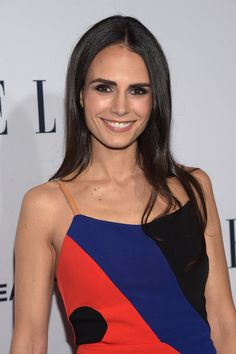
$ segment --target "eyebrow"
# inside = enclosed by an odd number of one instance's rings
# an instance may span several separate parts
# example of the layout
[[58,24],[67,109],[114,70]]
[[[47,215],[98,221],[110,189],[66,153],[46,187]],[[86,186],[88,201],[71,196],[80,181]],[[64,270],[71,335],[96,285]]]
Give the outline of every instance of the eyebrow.
[[[96,78],[98,79],[91,80],[89,83],[89,85],[95,83],[103,83],[115,86],[117,86],[117,83],[115,81],[109,80],[102,78]],[[150,83],[144,82],[139,82],[129,85],[129,88],[133,88],[142,86],[143,87],[151,87]]]

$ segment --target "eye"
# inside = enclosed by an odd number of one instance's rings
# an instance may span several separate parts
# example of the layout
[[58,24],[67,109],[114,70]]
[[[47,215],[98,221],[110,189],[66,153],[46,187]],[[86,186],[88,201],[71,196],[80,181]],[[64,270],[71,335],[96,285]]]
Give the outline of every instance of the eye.
[[137,87],[133,88],[131,91],[130,90],[131,94],[136,95],[143,95],[149,92],[144,88],[142,87]]
[[100,84],[96,86],[95,89],[95,90],[103,93],[108,93],[113,91],[111,89],[108,85],[104,84]]

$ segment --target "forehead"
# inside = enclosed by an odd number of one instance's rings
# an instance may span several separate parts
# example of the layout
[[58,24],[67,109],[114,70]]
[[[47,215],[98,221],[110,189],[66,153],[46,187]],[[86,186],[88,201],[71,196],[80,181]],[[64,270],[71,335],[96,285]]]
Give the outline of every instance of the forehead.
[[149,82],[149,76],[147,67],[144,61],[140,55],[132,51],[128,48],[121,44],[116,44],[107,47],[103,49],[96,55],[91,64],[87,73],[86,77],[86,81],[96,79],[94,78],[99,77],[116,81],[122,80],[137,82]]

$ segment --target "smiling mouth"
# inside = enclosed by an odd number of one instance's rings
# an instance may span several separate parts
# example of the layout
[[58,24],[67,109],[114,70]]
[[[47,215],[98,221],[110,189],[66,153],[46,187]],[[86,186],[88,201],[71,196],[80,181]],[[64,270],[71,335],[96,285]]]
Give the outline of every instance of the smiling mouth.
[[107,120],[104,122],[112,127],[117,128],[126,128],[132,125],[134,123],[132,122],[116,122]]
[[124,132],[130,129],[131,127],[135,122],[136,121],[131,121],[121,122],[105,119],[102,118],[103,123],[107,126],[106,127],[115,132]]

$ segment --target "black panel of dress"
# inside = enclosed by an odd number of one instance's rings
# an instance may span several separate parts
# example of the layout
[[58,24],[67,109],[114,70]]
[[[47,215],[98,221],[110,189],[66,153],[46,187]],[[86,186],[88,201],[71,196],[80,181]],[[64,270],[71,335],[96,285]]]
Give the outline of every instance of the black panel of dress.
[[144,232],[155,241],[163,253],[172,269],[183,292],[188,301],[207,323],[207,317],[204,292],[209,269],[208,257],[206,251],[205,239],[204,235],[199,232],[195,210],[191,201],[189,201],[177,210],[172,213],[163,216],[146,224],[143,225]]

